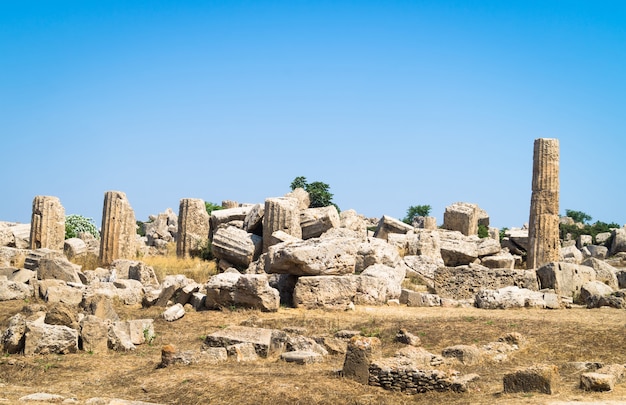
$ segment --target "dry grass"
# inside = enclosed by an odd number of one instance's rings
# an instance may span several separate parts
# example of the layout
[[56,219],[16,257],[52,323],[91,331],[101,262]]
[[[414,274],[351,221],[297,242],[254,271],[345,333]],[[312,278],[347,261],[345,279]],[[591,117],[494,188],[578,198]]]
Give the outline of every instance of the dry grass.
[[215,261],[206,261],[199,258],[195,258],[179,259],[176,255],[176,243],[169,243],[167,246],[167,255],[146,256],[141,259],[145,264],[153,268],[159,281],[162,281],[166,275],[170,275],[181,274],[194,280],[199,283],[206,283],[211,276],[217,274],[217,267]]
[[[157,337],[153,345],[141,345],[133,353],[79,354],[24,357],[15,354],[0,359],[0,396],[12,403],[22,395],[42,391],[75,397],[82,401],[91,397],[102,396],[172,404],[404,404],[427,403],[470,404],[542,404],[552,401],[606,401],[626,398],[626,384],[622,383],[611,393],[588,393],[578,390],[578,374],[560,366],[572,361],[599,361],[607,363],[626,363],[626,317],[623,310],[610,309],[530,310],[483,310],[469,308],[358,307],[354,312],[335,312],[282,308],[276,313],[264,313],[253,310],[234,310],[191,312],[177,322],[168,323],[158,317],[163,308],[117,307],[122,319],[154,318]],[[390,355],[401,346],[392,340],[400,326],[421,337],[424,348],[439,354],[444,347],[456,344],[486,344],[509,332],[519,332],[528,338],[528,345],[503,363],[485,363],[471,367],[459,365],[454,368],[464,373],[476,372],[481,376],[468,393],[431,393],[412,396],[362,385],[337,377],[336,371],[342,367],[343,355],[328,356],[324,363],[304,366],[288,364],[274,358],[247,364],[232,362],[216,365],[174,366],[157,370],[162,345],[172,343],[182,350],[199,350],[204,336],[226,326],[240,324],[272,328],[305,327],[309,336],[332,334],[339,329],[353,329],[377,335],[381,338],[385,355]],[[502,377],[505,372],[539,363],[555,364],[561,367],[561,384],[556,395],[502,393]],[[0,305],[0,326],[6,327],[8,317],[20,310],[23,303],[7,302]]]

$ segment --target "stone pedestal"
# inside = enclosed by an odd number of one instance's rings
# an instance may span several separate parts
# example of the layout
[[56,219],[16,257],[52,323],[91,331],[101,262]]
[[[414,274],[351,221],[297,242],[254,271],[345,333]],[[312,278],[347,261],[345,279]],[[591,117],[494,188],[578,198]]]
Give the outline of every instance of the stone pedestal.
[[559,229],[559,143],[558,139],[547,139],[541,138],[535,140],[534,146],[532,190],[529,226],[529,246],[527,260],[527,269],[537,268],[547,263],[559,261],[560,246]]

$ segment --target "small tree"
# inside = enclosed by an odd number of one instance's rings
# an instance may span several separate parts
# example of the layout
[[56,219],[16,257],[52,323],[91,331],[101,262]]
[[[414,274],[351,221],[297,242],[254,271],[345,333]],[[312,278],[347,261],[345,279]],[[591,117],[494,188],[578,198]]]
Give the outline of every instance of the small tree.
[[585,224],[593,218],[589,215],[581,211],[578,211],[566,209],[566,216],[571,218],[576,222]]
[[413,220],[416,216],[420,216],[425,217],[429,216],[431,209],[431,205],[418,205],[416,206],[411,206],[407,209],[407,213],[405,217],[402,221],[408,224],[412,224]]
[[302,188],[309,193],[310,203],[309,207],[311,208],[324,207],[332,205],[336,207],[339,213],[339,208],[336,204],[332,202],[333,194],[329,192],[330,186],[326,183],[317,181],[308,183],[304,176],[297,176],[292,182],[290,186],[292,191],[298,188]]
[[215,204],[211,202],[205,202],[205,207],[207,212],[210,217],[213,210],[220,210],[224,208],[220,205]]

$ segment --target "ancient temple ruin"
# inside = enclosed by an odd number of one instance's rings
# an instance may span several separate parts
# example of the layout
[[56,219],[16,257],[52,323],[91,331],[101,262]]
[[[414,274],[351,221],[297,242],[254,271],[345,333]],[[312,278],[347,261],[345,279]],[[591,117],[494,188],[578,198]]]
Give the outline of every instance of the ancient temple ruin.
[[180,200],[178,222],[178,229],[179,231],[177,240],[176,251],[177,257],[182,258],[187,258],[198,252],[201,248],[207,244],[209,237],[209,216],[206,210],[205,204],[202,199],[185,198]]
[[51,196],[36,196],[33,201],[32,210],[30,234],[30,249],[46,248],[56,250],[63,250],[65,235],[65,212],[64,208],[61,204],[59,198]]
[[527,269],[537,268],[547,263],[559,261],[560,248],[559,227],[559,143],[558,139],[549,139],[541,138],[535,140],[534,146],[532,190],[529,226],[529,246],[527,260]]
[[103,265],[109,265],[116,259],[133,259],[136,255],[136,238],[137,234],[136,230],[137,226],[134,212],[127,199],[125,193],[118,191],[109,191],[105,193],[102,219],[101,240],[99,261]]

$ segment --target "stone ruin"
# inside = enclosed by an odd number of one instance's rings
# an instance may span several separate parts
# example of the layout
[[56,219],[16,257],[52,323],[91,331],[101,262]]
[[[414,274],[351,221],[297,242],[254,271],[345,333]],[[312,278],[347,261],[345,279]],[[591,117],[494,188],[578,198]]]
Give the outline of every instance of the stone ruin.
[[[558,209],[558,142],[537,139],[535,146],[530,226],[508,230],[501,242],[498,230],[489,227],[489,238],[477,236],[478,225],[489,226],[489,215],[476,204],[459,202],[446,207],[442,229],[432,225],[434,218],[409,225],[384,214],[371,232],[371,222],[353,210],[338,212],[335,207],[309,208],[309,195],[302,189],[252,205],[223,201],[225,208],[208,215],[202,199],[181,199],[178,216],[170,210],[153,217],[145,225],[145,238],[137,237],[135,214],[124,193],[115,191],[105,193],[100,243],[82,234],[80,241],[99,255],[101,267],[87,271],[67,260],[83,252],[83,246],[71,240],[58,244],[64,209],[55,197],[37,196],[33,203],[33,214],[30,226],[0,223],[0,301],[34,297],[68,316],[63,326],[46,322],[50,308],[34,307],[12,320],[1,339],[5,352],[66,353],[78,350],[133,350],[134,345],[143,343],[137,328],[149,329],[150,320],[120,321],[110,303],[114,297],[126,304],[163,307],[163,318],[173,323],[190,310],[210,310],[234,306],[277,312],[281,305],[332,310],[348,310],[357,305],[462,306],[493,309],[522,308],[560,308],[576,305],[626,308],[626,228],[614,229],[604,240],[608,246],[596,245],[582,238],[574,245],[554,246],[555,213]],[[366,371],[357,372],[365,383],[414,393],[432,389],[463,390],[469,380],[432,370],[426,372],[405,355],[369,363]],[[175,240],[177,257],[191,257],[210,242],[221,272],[202,284],[181,275],[170,275],[158,281],[152,268],[137,260],[137,252],[161,249]],[[163,364],[230,357],[246,357],[258,352],[258,345],[233,340],[220,345],[207,341],[202,355],[177,352],[174,346],[165,350]],[[285,357],[303,363],[318,361],[321,350],[312,345],[297,344],[298,339],[291,337],[286,347],[302,349]],[[26,330],[32,330],[31,336],[55,336],[52,340],[24,341]],[[288,337],[272,331],[270,335],[287,341]],[[79,323],[76,313],[85,315]]]

